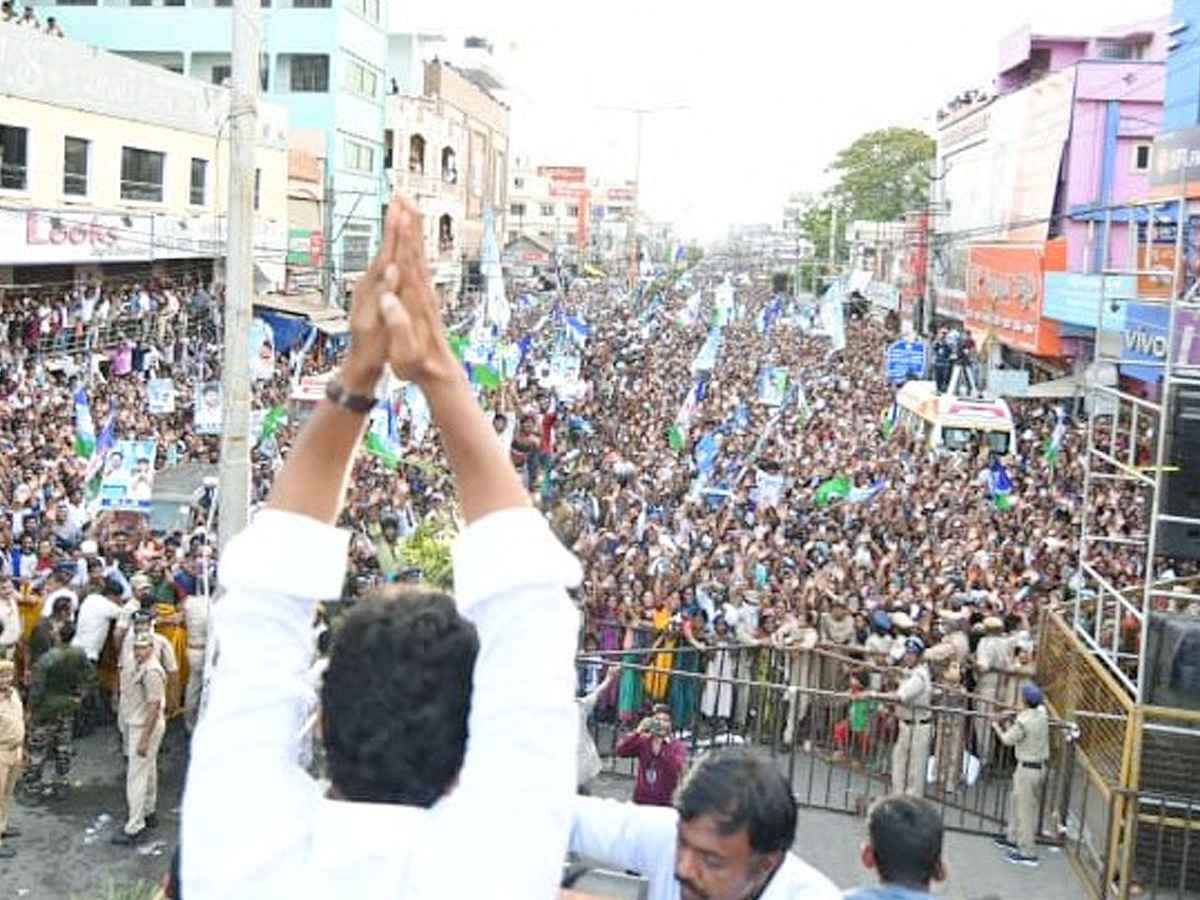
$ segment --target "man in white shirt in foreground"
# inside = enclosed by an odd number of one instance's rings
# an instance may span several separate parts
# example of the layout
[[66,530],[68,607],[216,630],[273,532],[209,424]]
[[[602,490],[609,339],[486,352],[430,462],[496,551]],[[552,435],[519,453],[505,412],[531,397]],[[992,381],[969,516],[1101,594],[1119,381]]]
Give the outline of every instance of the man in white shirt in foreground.
[[[556,892],[566,851],[574,796],[577,717],[573,696],[577,614],[564,589],[580,579],[579,567],[531,504],[449,346],[430,285],[419,214],[410,202],[396,199],[388,209],[381,251],[355,289],[350,318],[352,345],[336,380],[309,420],[277,477],[265,510],[228,545],[220,565],[224,597],[212,609],[215,652],[207,704],[194,734],[184,799],[181,844],[183,894],[191,900],[342,898],[551,898]],[[313,657],[312,622],[318,601],[340,595],[350,534],[332,527],[344,501],[346,485],[385,362],[395,375],[418,385],[427,398],[458,488],[465,528],[454,546],[455,599],[424,589],[388,585],[347,612],[337,628],[321,692],[323,737],[332,787],[326,796],[298,763]]]
[[737,747],[711,751],[688,773],[677,793],[674,808],[645,806],[586,797],[578,797],[570,849],[587,859],[617,869],[637,872],[649,880],[649,900],[837,900],[842,895],[830,880],[789,851],[795,839],[797,805],[788,781],[769,757],[753,749]]

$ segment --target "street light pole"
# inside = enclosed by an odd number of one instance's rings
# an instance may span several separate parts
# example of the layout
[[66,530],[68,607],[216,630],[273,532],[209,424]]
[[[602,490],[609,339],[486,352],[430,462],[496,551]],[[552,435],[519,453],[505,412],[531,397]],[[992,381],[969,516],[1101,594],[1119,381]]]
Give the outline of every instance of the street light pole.
[[628,236],[630,269],[629,274],[629,286],[631,291],[636,288],[638,275],[638,256],[637,223],[640,206],[641,174],[644,119],[646,115],[672,111],[686,111],[692,107],[686,105],[666,105],[653,107],[601,106],[604,109],[635,114],[637,118],[635,167],[635,184],[631,209],[631,216]]
[[254,285],[253,236],[253,196],[255,176],[255,148],[257,137],[257,108],[260,74],[258,21],[260,0],[234,0],[232,15],[232,89],[230,103],[230,172],[228,207],[226,283],[222,380],[223,414],[218,491],[220,547],[224,545],[247,524],[251,487],[250,445],[251,369],[250,336]]

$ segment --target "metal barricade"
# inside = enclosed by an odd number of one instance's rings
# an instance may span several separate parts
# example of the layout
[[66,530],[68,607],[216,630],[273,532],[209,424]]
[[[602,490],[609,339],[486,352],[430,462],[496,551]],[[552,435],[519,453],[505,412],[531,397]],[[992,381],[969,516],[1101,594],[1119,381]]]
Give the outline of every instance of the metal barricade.
[[[635,761],[616,757],[614,750],[621,734],[634,727],[655,701],[671,706],[676,734],[689,743],[692,758],[712,748],[734,744],[753,744],[772,754],[789,777],[801,806],[861,815],[873,800],[892,792],[892,764],[901,730],[891,705],[863,691],[827,688],[844,681],[848,666],[862,672],[867,682],[876,675],[894,677],[895,673],[832,653],[764,647],[731,646],[706,650],[702,667],[677,656],[700,653],[693,648],[652,648],[583,654],[580,667],[620,663],[622,673],[608,695],[599,699],[591,729],[607,772],[633,777]],[[947,696],[944,704],[930,707],[932,739],[922,786],[923,795],[941,809],[946,828],[973,833],[996,833],[1005,824],[1014,758],[999,742],[990,742],[983,760],[975,754],[976,723],[982,722],[989,733],[993,701],[961,692]],[[1039,840],[1059,844],[1073,769],[1073,727],[1056,721],[1052,729],[1052,752],[1042,789]],[[595,669],[587,681],[594,684],[600,675]],[[640,690],[640,703],[630,703]]]

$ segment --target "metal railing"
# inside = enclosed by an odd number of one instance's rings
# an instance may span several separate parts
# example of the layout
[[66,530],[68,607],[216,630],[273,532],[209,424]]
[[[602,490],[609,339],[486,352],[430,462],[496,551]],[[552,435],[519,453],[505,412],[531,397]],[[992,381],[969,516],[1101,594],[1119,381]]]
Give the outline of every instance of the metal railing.
[[[746,742],[769,750],[787,774],[802,806],[862,815],[872,801],[893,791],[892,761],[901,730],[892,705],[863,692],[894,681],[899,672],[824,651],[792,651],[771,647],[730,647],[711,650],[702,672],[687,656],[700,652],[690,648],[629,650],[581,655],[580,667],[601,666],[622,656],[620,677],[598,701],[591,726],[606,772],[633,777],[635,761],[617,757],[613,751],[621,735],[636,725],[651,703],[662,702],[671,707],[677,736],[689,743],[692,757],[713,747]],[[989,698],[946,689],[928,710],[933,738],[920,791],[941,809],[947,829],[993,834],[1005,825],[1014,756],[993,735],[988,721],[1000,704]],[[1052,727],[1052,752],[1040,799],[1039,841],[1060,843],[1066,798],[1071,794],[1075,727],[1057,720]],[[842,688],[852,669],[864,690]],[[657,657],[645,663],[633,659],[648,654]],[[668,653],[675,664],[664,667]]]
[[200,337],[215,341],[219,336],[210,314],[156,313],[137,318],[121,318],[101,324],[93,323],[82,329],[65,329],[53,335],[40,335],[33,347],[28,347],[23,340],[16,343],[34,358],[43,358],[55,356],[71,356],[114,349],[126,341],[161,343],[168,340],[194,339]]

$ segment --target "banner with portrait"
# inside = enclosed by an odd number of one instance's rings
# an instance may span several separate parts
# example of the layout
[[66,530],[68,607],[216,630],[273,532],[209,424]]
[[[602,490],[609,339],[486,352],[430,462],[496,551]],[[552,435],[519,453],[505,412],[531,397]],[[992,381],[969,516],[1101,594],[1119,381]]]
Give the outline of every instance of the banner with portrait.
[[269,380],[274,377],[275,361],[275,348],[274,331],[268,323],[260,318],[253,318],[250,331],[251,353],[251,371],[253,380],[258,381]]
[[194,403],[193,427],[197,434],[220,434],[222,429],[222,388],[220,382],[203,382],[198,388]]
[[175,412],[175,386],[173,380],[168,378],[150,379],[147,383],[147,408],[149,413],[153,415],[171,414]]
[[145,512],[149,510],[153,492],[155,459],[157,446],[155,440],[118,440],[105,455],[100,474],[99,504],[101,509]]

